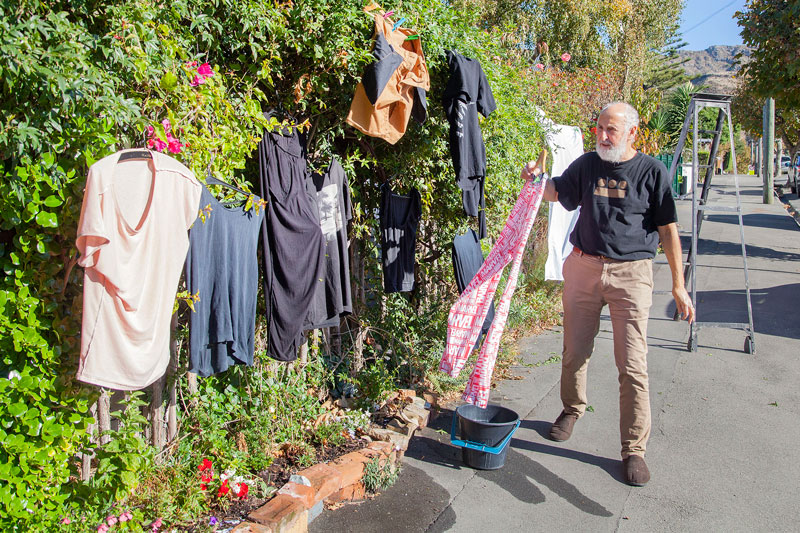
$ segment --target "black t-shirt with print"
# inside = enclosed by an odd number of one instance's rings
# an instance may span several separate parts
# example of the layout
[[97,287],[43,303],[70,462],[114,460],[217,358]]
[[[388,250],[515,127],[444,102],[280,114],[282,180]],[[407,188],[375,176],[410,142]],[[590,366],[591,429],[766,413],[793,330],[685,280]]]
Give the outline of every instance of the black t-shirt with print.
[[561,176],[553,179],[558,195],[558,200],[567,210],[582,209],[569,241],[587,254],[600,255],[621,260],[635,260],[655,257],[659,241],[657,227],[677,221],[676,209],[666,168],[663,163],[650,156],[638,152],[632,159],[619,163],[611,163],[602,160],[596,152],[588,152],[574,161]]

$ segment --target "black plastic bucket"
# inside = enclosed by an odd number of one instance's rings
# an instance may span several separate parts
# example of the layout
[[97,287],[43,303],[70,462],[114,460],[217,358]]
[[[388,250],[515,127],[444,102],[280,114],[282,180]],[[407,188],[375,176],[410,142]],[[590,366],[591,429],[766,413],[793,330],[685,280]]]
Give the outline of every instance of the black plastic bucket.
[[471,445],[480,444],[489,447],[497,447],[516,429],[519,418],[518,414],[512,410],[498,405],[489,404],[485,409],[470,404],[466,404],[457,408],[454,415],[458,420],[458,425],[461,438],[469,444],[462,447],[462,460],[466,465],[476,469],[489,470],[499,469],[504,465],[509,444],[510,438],[498,453],[493,453],[472,449]]

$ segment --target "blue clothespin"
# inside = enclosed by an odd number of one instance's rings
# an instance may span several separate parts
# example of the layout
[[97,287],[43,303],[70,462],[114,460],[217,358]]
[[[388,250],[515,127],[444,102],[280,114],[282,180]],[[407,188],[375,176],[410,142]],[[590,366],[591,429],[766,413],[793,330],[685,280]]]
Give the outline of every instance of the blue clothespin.
[[402,17],[395,23],[392,29],[392,32],[396,31],[397,29],[406,19],[405,17]]

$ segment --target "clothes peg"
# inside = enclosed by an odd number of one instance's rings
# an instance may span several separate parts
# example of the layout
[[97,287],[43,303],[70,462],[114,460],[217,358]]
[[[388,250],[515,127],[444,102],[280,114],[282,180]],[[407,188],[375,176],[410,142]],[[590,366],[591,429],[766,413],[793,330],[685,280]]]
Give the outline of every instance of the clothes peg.
[[419,35],[418,34],[414,34],[405,38],[405,41],[415,40],[419,39]]
[[389,11],[382,16],[385,18],[386,18],[394,14],[394,11]]
[[392,29],[392,32],[396,31],[397,29],[406,19],[405,17],[402,17],[395,23]]

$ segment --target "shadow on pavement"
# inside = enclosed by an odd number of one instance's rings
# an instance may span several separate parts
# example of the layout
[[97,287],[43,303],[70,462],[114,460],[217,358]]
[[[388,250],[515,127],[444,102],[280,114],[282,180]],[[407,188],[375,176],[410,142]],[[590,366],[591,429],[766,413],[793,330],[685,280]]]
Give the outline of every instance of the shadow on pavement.
[[[508,492],[520,501],[533,504],[543,503],[547,499],[537,483],[547,488],[583,512],[597,516],[609,517],[613,514],[600,504],[587,497],[576,487],[518,450],[525,450],[572,459],[598,466],[621,483],[620,462],[568,449],[512,438],[504,466],[497,470],[475,470],[475,475],[494,483]],[[420,461],[456,469],[467,469],[461,459],[461,449],[449,443],[449,432],[453,410],[442,410],[428,427],[439,434],[435,437],[421,435],[413,439],[406,455]],[[520,427],[531,429],[541,434],[549,429],[550,423],[524,420]]]
[[[751,299],[755,332],[758,333],[800,340],[800,320],[796,320],[791,310],[800,297],[800,282],[767,288],[751,289]],[[747,312],[744,288],[735,290],[697,291],[697,303],[698,321],[721,322],[747,322]]]
[[[789,217],[784,214],[778,214],[757,213],[753,214],[744,214],[742,218],[745,229],[747,235],[747,228],[755,227],[771,229],[798,230],[797,224]],[[730,224],[738,224],[738,218],[734,215],[708,215],[705,222],[714,222]]]

